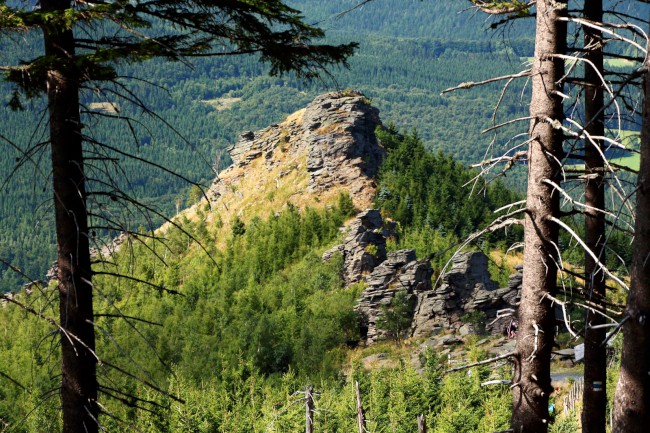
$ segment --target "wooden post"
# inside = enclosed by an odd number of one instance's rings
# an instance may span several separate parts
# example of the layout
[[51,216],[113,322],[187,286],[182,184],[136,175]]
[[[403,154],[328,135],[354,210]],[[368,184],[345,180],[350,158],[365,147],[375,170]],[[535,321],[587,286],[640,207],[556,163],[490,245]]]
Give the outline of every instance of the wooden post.
[[314,433],[313,425],[314,403],[312,393],[312,386],[307,386],[305,391],[306,411],[306,428],[305,433]]
[[355,381],[356,396],[357,404],[357,415],[358,429],[359,433],[365,433],[366,429],[365,422],[365,416],[361,400],[361,395],[358,381]]
[[423,414],[422,414],[417,417],[418,425],[418,433],[427,433],[427,428],[425,415]]

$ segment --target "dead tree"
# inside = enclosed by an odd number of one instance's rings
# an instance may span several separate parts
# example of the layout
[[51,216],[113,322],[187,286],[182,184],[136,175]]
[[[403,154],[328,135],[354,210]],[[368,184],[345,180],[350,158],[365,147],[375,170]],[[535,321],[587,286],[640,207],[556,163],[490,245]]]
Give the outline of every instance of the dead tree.
[[[606,379],[606,347],[601,344],[605,339],[606,330],[598,326],[605,323],[606,318],[587,309],[584,341],[585,347],[585,366],[584,375],[586,387],[583,396],[582,427],[584,433],[605,433],[607,400],[605,387]],[[584,139],[585,173],[585,243],[601,263],[605,263],[605,243],[606,235],[605,206],[605,162],[603,158],[602,141]],[[585,133],[592,137],[601,137],[605,135],[604,124],[603,70],[603,39],[600,29],[584,26],[584,45],[585,55],[584,76],[585,86],[584,91]],[[584,266],[585,295],[590,302],[604,310],[605,306],[606,286],[605,275],[593,257],[585,251]],[[603,9],[602,0],[591,0],[584,3],[584,19],[598,23],[603,21]]]
[[[79,80],[78,71],[63,62],[53,65],[48,72],[46,82],[49,114],[52,173],[57,239],[60,322],[63,328],[61,338],[61,397],[64,432],[98,432],[99,408],[97,404],[98,388],[96,373],[95,337],[93,324],[93,296],[90,260],[83,148],[79,107]],[[72,28],[62,29],[43,26],[43,34],[46,55],[55,58],[75,58],[75,42]],[[69,1],[57,1],[43,2],[43,10],[52,14],[69,8]]]
[[518,328],[513,385],[513,410],[511,426],[515,432],[546,432],[548,427],[548,407],[549,395],[553,391],[550,378],[550,358],[554,337],[555,320],[554,307],[546,296],[555,294],[559,259],[558,242],[558,226],[552,221],[560,216],[559,195],[548,182],[559,183],[563,153],[563,133],[556,125],[564,120],[560,81],[564,73],[564,61],[556,55],[564,53],[566,41],[566,24],[559,19],[566,14],[567,3],[550,0],[537,0],[535,51],[531,74],[532,90],[530,109],[531,123],[529,133],[530,141],[528,153],[529,168],[524,229],[524,263],[521,299],[518,315]]
[[418,425],[418,433],[427,433],[427,429],[426,418],[424,414],[422,414],[417,417]]
[[314,402],[312,393],[313,389],[311,386],[307,386],[305,390],[305,400],[306,420],[306,424],[305,433],[314,433]]
[[615,395],[614,406],[613,433],[639,433],[648,431],[650,424],[650,262],[650,89],[650,59],[646,48],[646,57],[640,71],[643,78],[643,94],[644,98],[642,120],[640,169],[637,183],[635,235],[633,243],[633,259],[627,305],[623,327],[623,343],[620,373]]
[[359,433],[366,433],[365,414],[361,399],[360,389],[358,381],[356,381],[355,384],[356,401],[357,413],[357,425]]

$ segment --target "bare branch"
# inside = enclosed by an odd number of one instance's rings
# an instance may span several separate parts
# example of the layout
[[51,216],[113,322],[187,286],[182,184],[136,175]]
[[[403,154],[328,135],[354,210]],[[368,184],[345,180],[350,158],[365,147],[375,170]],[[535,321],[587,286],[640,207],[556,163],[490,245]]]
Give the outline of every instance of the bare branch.
[[[647,54],[647,49],[634,41],[630,39],[624,37],[616,33],[608,28],[606,27],[615,27],[622,28],[628,26],[609,24],[605,25],[605,24],[587,20],[582,18],[570,17],[562,17],[558,20],[569,22],[573,22],[589,27],[593,28],[611,36],[616,39],[626,42],[631,45],[638,49],[645,54]],[[647,41],[648,38],[640,27],[629,25],[632,27],[642,32]]]
[[185,296],[185,295],[178,291],[171,289],[165,288],[164,286],[158,285],[142,279],[128,275],[113,272],[101,271],[93,271],[93,275],[100,275],[111,276],[119,278],[122,278],[146,285],[156,289],[160,291],[176,295]]
[[521,117],[509,120],[500,124],[487,128],[481,131],[481,133],[486,133],[501,127],[514,123],[522,121],[529,120],[533,119],[533,116],[523,116],[525,117]]
[[477,366],[487,364],[503,359],[510,357],[515,355],[515,352],[509,352],[499,356],[484,360],[474,363],[463,366],[453,368],[445,371],[445,374],[466,369]]
[[571,326],[571,325],[566,308],[566,303],[552,296],[548,293],[545,293],[545,297],[552,301],[554,303],[556,303],[561,306],[563,314],[563,319],[566,327],[569,332],[574,338],[578,338],[578,336],[573,330]]
[[529,77],[532,69],[527,69],[516,74],[512,74],[498,77],[491,78],[483,81],[475,82],[468,82],[462,83],[454,87],[446,89],[441,91],[441,95],[461,89],[467,89],[487,84],[498,81],[507,80],[515,78],[525,77]]
[[557,218],[551,216],[547,219],[557,224],[569,233],[583,248],[592,258],[595,262],[598,267],[609,277],[625,289],[629,291],[629,287],[620,279],[611,273],[608,268],[604,265],[585,243],[576,232],[563,222]]

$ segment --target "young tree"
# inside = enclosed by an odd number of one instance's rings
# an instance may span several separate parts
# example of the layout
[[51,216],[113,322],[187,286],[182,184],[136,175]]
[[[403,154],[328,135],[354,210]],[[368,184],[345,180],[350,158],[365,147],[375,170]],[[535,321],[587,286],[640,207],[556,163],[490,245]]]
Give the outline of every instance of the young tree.
[[[302,77],[316,77],[328,65],[344,62],[354,49],[354,44],[336,46],[312,44],[312,40],[323,36],[322,31],[304,23],[299,12],[278,0],[184,1],[162,1],[133,2],[128,0],[94,1],[44,0],[36,7],[31,3],[0,1],[0,28],[5,32],[41,32],[45,49],[43,54],[18,65],[1,66],[5,79],[17,85],[13,106],[20,106],[20,96],[33,97],[46,94],[47,102],[57,240],[60,317],[49,321],[60,331],[61,353],[61,395],[64,432],[97,432],[100,426],[96,367],[101,357],[95,353],[92,270],[89,248],[89,216],[88,199],[91,194],[129,199],[109,185],[108,191],[89,190],[85,166],[88,144],[114,150],[119,148],[91,140],[84,130],[84,120],[80,114],[80,94],[87,89],[100,90],[103,83],[117,82],[117,65],[159,57],[180,61],[193,56],[220,56],[238,54],[254,54],[270,64],[272,74],[295,71]],[[124,90],[125,99],[133,100],[128,90]]]
[[613,433],[639,433],[647,431],[650,424],[650,317],[650,248],[650,175],[650,60],[647,47],[645,60],[639,71],[643,79],[643,109],[640,151],[641,151],[640,169],[637,184],[635,234],[633,245],[633,257],[629,291],[623,327],[623,345],[620,372],[615,394],[613,428]]
[[404,333],[411,327],[413,316],[413,306],[406,290],[398,290],[391,301],[390,305],[382,305],[382,314],[379,318],[377,324],[378,329],[386,331],[388,337],[393,339],[399,342],[404,337]]

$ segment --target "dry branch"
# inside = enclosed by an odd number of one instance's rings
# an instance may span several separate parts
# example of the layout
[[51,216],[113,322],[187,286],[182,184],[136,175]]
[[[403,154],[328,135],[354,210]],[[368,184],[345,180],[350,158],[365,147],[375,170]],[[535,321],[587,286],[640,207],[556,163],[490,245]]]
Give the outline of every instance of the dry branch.
[[481,365],[487,364],[507,358],[515,355],[515,352],[508,352],[508,353],[495,357],[480,361],[470,364],[463,366],[453,368],[445,371],[445,374],[470,368]]
[[457,90],[463,89],[467,89],[482,85],[488,84],[493,82],[512,79],[515,78],[526,77],[530,76],[531,69],[527,69],[516,74],[512,74],[493,78],[477,82],[465,82],[453,87],[441,91],[441,95]]

